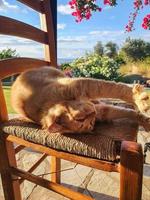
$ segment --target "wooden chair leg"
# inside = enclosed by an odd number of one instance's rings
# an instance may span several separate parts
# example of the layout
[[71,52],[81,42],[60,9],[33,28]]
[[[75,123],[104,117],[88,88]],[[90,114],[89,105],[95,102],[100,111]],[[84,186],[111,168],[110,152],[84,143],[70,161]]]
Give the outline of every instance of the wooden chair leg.
[[143,154],[141,145],[134,142],[130,142],[126,141],[122,143],[121,151],[121,155],[120,174],[120,200],[141,200],[142,190],[142,185],[143,165]]
[[16,166],[15,153],[14,148],[12,143],[5,140],[4,138],[0,137],[0,171],[1,175],[2,183],[4,194],[5,200],[21,200],[21,195],[19,182],[17,179],[17,177],[12,177],[12,176],[9,169],[11,165],[12,166]]
[[51,156],[51,160],[50,167],[51,170],[50,170],[52,174],[51,175],[51,180],[52,182],[60,184],[59,183],[61,182],[60,177],[61,179],[61,171],[60,173],[61,167],[61,159],[59,159],[53,156]]

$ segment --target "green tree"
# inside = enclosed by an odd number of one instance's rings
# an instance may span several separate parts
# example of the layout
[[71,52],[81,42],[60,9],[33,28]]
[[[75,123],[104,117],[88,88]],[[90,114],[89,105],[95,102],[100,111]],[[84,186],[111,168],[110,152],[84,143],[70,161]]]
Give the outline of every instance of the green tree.
[[121,54],[124,54],[126,60],[132,62],[134,62],[145,59],[146,57],[150,56],[150,43],[143,41],[145,40],[139,39],[133,39],[127,38],[122,48],[121,49]]
[[5,59],[9,58],[18,57],[18,55],[16,51],[17,50],[10,49],[12,48],[6,48],[8,49],[4,49],[0,51],[0,59]]
[[150,42],[146,42],[145,51],[146,57],[150,57]]
[[96,45],[94,47],[94,53],[100,55],[101,57],[104,53],[104,49],[103,45],[101,41],[98,41]]
[[[5,59],[17,57],[19,56],[16,51],[17,50],[10,49],[12,48],[6,48],[8,49],[4,49],[0,51],[0,60]],[[11,84],[14,80],[16,76],[13,76],[9,77],[3,80],[3,82],[11,82]]]
[[117,56],[118,54],[118,48],[117,44],[110,41],[111,42],[108,42],[105,46],[105,55],[111,58],[113,58]]

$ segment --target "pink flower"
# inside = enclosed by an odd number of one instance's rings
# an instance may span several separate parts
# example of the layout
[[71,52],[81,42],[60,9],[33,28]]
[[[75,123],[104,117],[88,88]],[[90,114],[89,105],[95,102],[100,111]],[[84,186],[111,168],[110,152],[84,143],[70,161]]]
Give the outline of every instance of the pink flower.
[[[76,18],[76,22],[80,22],[85,19],[88,20],[91,18],[92,14],[92,12],[101,11],[103,11],[102,10],[101,6],[100,8],[96,0],[70,0],[69,3],[71,9],[73,9],[72,16],[74,16]],[[129,18],[128,24],[126,27],[126,31],[129,32],[133,30],[134,30],[134,24],[137,16],[140,10],[145,6],[150,6],[150,0],[133,0],[133,5],[134,11],[130,13]],[[149,29],[150,31],[150,14],[146,15],[143,20],[142,27],[145,29]],[[116,0],[103,0],[104,5],[116,6],[114,5],[116,5],[118,1]]]
[[146,5],[150,5],[150,0],[144,0],[144,4]]
[[72,12],[72,16],[77,16],[77,12]]
[[145,29],[149,29],[150,31],[150,14],[149,14],[145,16],[143,20],[142,27]]

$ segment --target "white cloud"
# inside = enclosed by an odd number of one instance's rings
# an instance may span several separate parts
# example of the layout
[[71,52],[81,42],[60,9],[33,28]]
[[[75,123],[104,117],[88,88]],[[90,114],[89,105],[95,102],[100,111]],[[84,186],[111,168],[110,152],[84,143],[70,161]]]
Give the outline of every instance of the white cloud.
[[[4,49],[9,48],[16,49],[17,53],[22,57],[42,58],[44,58],[44,55],[43,46],[38,43],[22,38],[15,37],[9,36],[0,35],[0,51]],[[79,37],[72,38],[74,37],[72,37],[64,38],[64,43],[62,43],[58,42],[58,58],[63,58],[67,59],[80,57],[91,50],[91,48],[88,48],[87,45],[83,46],[82,48],[78,47],[79,45],[80,44],[76,41],[84,41],[83,36]],[[73,43],[70,41],[74,41]]]
[[114,31],[104,30],[106,31],[99,30],[95,30],[97,31],[93,31],[89,32],[90,35],[99,36],[117,36],[115,37],[120,36],[124,34],[124,31],[122,30]]
[[0,11],[4,11],[4,12],[10,9],[13,10],[17,10],[19,7],[17,5],[13,5],[9,3],[5,0],[0,0]]
[[97,41],[102,41],[104,44],[110,41],[117,43],[119,45],[124,41],[125,41],[126,38],[130,36],[129,34],[128,36],[127,32],[126,34],[124,30],[96,30],[89,32],[90,38],[90,39],[95,41],[94,44],[95,45]]
[[[149,42],[150,42],[150,34],[146,33],[144,34],[143,35],[143,39]],[[141,38],[141,37],[140,36],[140,38]]]
[[64,37],[59,37],[57,41],[60,43],[70,43],[68,44],[73,43],[82,43],[87,41],[87,36],[68,36]]
[[57,29],[60,30],[64,30],[66,26],[66,24],[57,24]]
[[85,55],[86,52],[90,52],[92,50],[90,49],[89,49],[85,48],[87,49],[83,48],[72,48],[74,49],[66,48],[58,48],[58,58],[63,58],[68,59],[72,58],[70,59],[75,58],[77,58]]
[[60,14],[66,15],[70,15],[73,11],[70,7],[69,5],[65,5],[61,4],[62,5],[58,5],[57,9]]
[[90,41],[93,41],[93,47],[97,42],[98,41],[102,41],[103,43],[104,44],[110,41],[117,43],[119,47],[120,46],[121,47],[126,39],[127,38],[129,37],[133,39],[137,39],[139,38],[144,40],[148,42],[150,42],[150,35],[148,33],[144,32],[139,33],[139,32],[137,33],[133,32],[129,33],[125,33],[125,31],[123,30],[113,30],[115,31],[109,30],[104,30],[106,31],[100,30],[97,30],[89,32],[90,37]]
[[22,38],[14,37],[10,36],[6,36],[0,35],[0,50],[8,48],[16,49],[17,53],[22,57],[28,57],[43,58],[44,56],[43,46],[40,44],[36,42]]

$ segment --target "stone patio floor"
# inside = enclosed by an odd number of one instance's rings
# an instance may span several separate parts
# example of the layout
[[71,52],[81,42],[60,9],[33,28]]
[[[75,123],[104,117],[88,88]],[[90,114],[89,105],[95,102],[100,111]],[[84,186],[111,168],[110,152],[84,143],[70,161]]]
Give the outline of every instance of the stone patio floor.
[[[96,200],[117,200],[119,196],[119,174],[114,172],[110,173],[111,172],[106,172],[79,165],[74,164],[74,163],[62,160],[62,171],[61,176],[62,184],[76,191],[87,194],[94,198]],[[22,199],[25,200],[64,200],[68,199],[62,196],[26,181],[21,185],[22,195]],[[41,154],[29,151],[30,150],[23,150],[17,156],[18,166],[24,169],[28,169],[41,155]],[[148,164],[144,165],[143,188],[142,196],[142,200],[150,200],[150,154],[149,152],[146,160]],[[49,163],[50,158],[48,156],[44,161],[34,172],[34,173],[39,175],[49,173],[50,166]],[[150,141],[150,133],[146,133],[141,129],[139,132],[138,140],[142,145],[146,142]],[[3,195],[1,181],[0,184],[0,200],[4,200]],[[43,175],[44,178],[50,179],[49,175]]]

